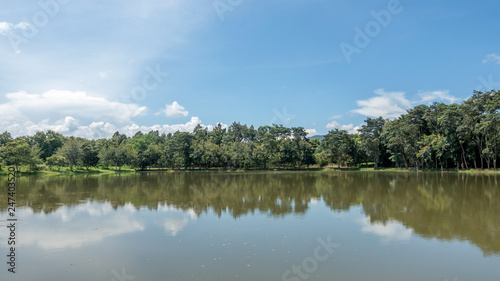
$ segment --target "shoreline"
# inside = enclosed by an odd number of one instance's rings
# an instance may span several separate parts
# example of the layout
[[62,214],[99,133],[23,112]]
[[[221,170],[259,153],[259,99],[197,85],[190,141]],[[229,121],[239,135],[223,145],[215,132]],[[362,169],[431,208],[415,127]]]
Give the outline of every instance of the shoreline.
[[[405,173],[409,174],[428,173],[466,174],[467,175],[500,175],[500,169],[473,169],[463,170],[451,169],[445,170],[437,169],[428,169],[422,170],[399,168],[380,168],[376,169],[372,168],[335,168],[331,167],[327,168],[321,168],[316,167],[312,168],[289,168],[249,169],[232,169],[212,168],[206,169],[202,168],[182,169],[154,168],[142,170],[138,170],[131,168],[122,168],[121,170],[109,169],[92,168],[87,171],[86,169],[76,169],[72,171],[68,169],[63,169],[60,171],[47,170],[23,172],[16,172],[16,176],[66,176],[89,175],[124,174],[132,174],[148,172],[168,173],[183,172],[208,172],[231,173],[273,172],[331,172],[357,172],[380,173]],[[0,172],[0,178],[8,175],[7,169],[3,168]]]

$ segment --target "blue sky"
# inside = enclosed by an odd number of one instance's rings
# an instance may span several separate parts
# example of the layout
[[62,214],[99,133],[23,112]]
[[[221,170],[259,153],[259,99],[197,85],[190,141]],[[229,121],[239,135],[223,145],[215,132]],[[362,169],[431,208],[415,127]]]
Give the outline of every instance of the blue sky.
[[75,135],[91,138],[110,137],[116,130],[131,135],[136,131],[156,129],[162,132],[190,131],[198,124],[210,127],[219,123],[229,125],[234,121],[257,126],[275,123],[306,128],[312,134],[325,134],[329,129],[338,128],[353,131],[368,117],[395,118],[414,105],[439,101],[447,103],[458,102],[472,95],[473,90],[500,89],[500,22],[497,18],[500,2],[391,0],[363,1],[289,0],[190,0],[108,0],[104,1],[52,0],[31,1],[21,0],[0,2],[0,131],[8,130],[16,136],[34,133],[38,130],[55,130],[67,135]]

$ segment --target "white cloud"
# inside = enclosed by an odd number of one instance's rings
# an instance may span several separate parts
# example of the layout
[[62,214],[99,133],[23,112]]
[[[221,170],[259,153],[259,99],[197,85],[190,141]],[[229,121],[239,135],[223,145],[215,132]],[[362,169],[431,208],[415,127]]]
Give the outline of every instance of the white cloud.
[[37,123],[31,121],[5,120],[0,121],[0,130],[10,132],[14,137],[26,135],[32,135],[39,131],[43,131],[52,130],[64,134],[72,134],[79,126],[79,121],[70,116],[64,118],[56,121],[51,124],[48,118]]
[[[110,122],[98,121],[94,121],[87,125],[82,125],[83,122],[70,116],[68,116],[51,123],[48,118],[37,123],[32,121],[0,120],[0,131],[9,131],[14,137],[34,134],[38,131],[43,131],[52,130],[63,134],[90,139],[109,138],[117,131],[128,136],[133,136],[137,131],[148,132],[152,130],[158,130],[160,134],[176,133],[176,131],[185,132],[192,132],[197,125],[205,126],[209,131],[213,130],[214,125],[204,125],[199,117],[192,117],[187,123],[173,124],[157,124],[150,126],[141,126],[133,122],[129,122],[128,124],[119,126]],[[221,124],[223,128],[228,128],[228,124]]]
[[451,95],[448,90],[442,90],[440,91],[433,91],[419,92],[418,95],[421,99],[417,102],[420,103],[424,103],[429,104],[435,101],[442,101],[450,103],[454,103],[460,100],[460,99],[456,97]]
[[11,31],[15,29],[26,29],[29,27],[29,23],[25,22],[21,22],[17,24],[10,23],[6,22],[0,22],[0,35],[6,35]]
[[305,130],[307,133],[307,137],[313,136],[318,134],[316,129],[305,129]]
[[418,92],[417,98],[412,101],[406,98],[406,92],[387,92],[382,89],[379,89],[374,91],[377,96],[364,100],[358,100],[357,104],[360,108],[352,110],[352,112],[371,117],[397,118],[401,115],[406,113],[406,109],[410,108],[415,105],[422,104],[430,104],[433,102],[437,101],[449,103],[455,103],[461,100],[461,99],[450,94],[450,90],[422,91]]
[[161,133],[173,133],[177,131],[184,132],[192,132],[198,124],[205,128],[206,126],[202,124],[200,118],[196,117],[191,117],[190,121],[183,124],[167,124],[163,125],[143,126],[139,126],[135,124],[121,128],[130,136],[139,130],[143,132],[147,132],[151,130],[157,130]]
[[25,126],[27,131],[29,135],[33,135],[38,131],[45,131],[50,130],[62,133],[70,132],[78,128],[79,123],[74,117],[68,116],[63,119],[57,121],[52,124],[50,124],[48,119],[44,120],[37,124],[35,124],[29,121],[25,122]]
[[[0,105],[0,131],[9,131],[14,136],[32,135],[38,131],[52,130],[63,134],[83,137],[91,139],[111,137],[114,132],[118,131],[130,136],[139,131],[147,132],[153,130],[157,130],[161,133],[173,133],[177,131],[190,132],[199,124],[211,130],[213,126],[204,126],[199,117],[192,117],[187,123],[173,124],[167,124],[148,126],[139,126],[130,119],[145,114],[147,108],[136,104],[114,102],[102,97],[91,96],[84,92],[79,92],[51,90],[41,94],[30,94],[24,91],[5,94],[6,102]],[[185,116],[189,113],[175,101],[171,105],[166,105],[165,114],[171,116]]]
[[351,123],[346,125],[343,125],[337,122],[337,121],[333,121],[329,123],[326,126],[327,129],[335,129],[344,130],[351,134],[358,134],[358,129],[362,128],[359,126],[355,126]]
[[500,64],[500,55],[493,53],[492,54],[488,54],[482,62],[484,63],[491,62],[497,62],[495,63]]
[[117,131],[128,136],[133,136],[137,131],[146,132],[154,130],[158,130],[160,134],[165,133],[165,134],[174,133],[177,131],[184,132],[192,132],[197,125],[211,129],[214,126],[204,126],[199,117],[192,117],[188,122],[179,124],[166,124],[160,125],[158,124],[150,126],[140,126],[135,123],[119,127],[113,124],[105,122],[94,122],[87,126],[81,126],[71,134],[91,139],[102,138],[107,138],[111,137],[113,133]]
[[30,94],[24,91],[9,93],[5,95],[7,102],[0,105],[0,117],[4,120],[19,120],[23,121],[53,119],[59,120],[68,116],[72,116],[76,118],[83,118],[95,120],[106,120],[121,123],[130,122],[130,118],[144,115],[147,109],[146,107],[135,104],[129,104],[118,102],[114,102],[102,97],[92,96],[84,92],[77,92],[58,90],[51,90],[41,94]]
[[373,97],[367,100],[358,100],[356,104],[362,108],[352,110],[352,112],[372,117],[377,117],[381,116],[385,118],[394,118],[398,117],[402,114],[406,113],[406,108],[411,107],[411,103],[405,96],[405,92],[387,92],[382,89],[377,89],[379,90],[375,90],[376,97]]
[[120,130],[116,126],[110,123],[101,121],[99,122],[93,122],[86,126],[79,126],[72,134],[72,135],[85,138],[90,139],[109,138],[115,132]]
[[161,110],[162,111],[156,113],[155,115],[159,115],[164,112],[165,116],[175,118],[180,117],[184,117],[188,116],[189,112],[185,110],[186,109],[182,106],[176,101],[175,101],[171,104],[166,104],[166,105],[165,109]]

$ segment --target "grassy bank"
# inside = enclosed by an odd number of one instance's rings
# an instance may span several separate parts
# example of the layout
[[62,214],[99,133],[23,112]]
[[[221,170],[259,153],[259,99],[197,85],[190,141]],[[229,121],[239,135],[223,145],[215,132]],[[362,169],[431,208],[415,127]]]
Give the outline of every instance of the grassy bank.
[[[59,170],[52,169],[43,169],[35,171],[29,171],[27,167],[21,166],[20,172],[16,172],[16,176],[46,176],[69,175],[79,175],[102,174],[129,173],[136,172],[131,168],[123,168],[120,170],[101,168],[89,168],[88,170],[84,168],[74,168],[72,171],[69,167],[64,167]],[[0,170],[0,176],[8,176],[8,167],[3,166]]]
[[[116,174],[120,173],[153,172],[218,172],[235,173],[275,171],[311,171],[334,172],[361,172],[384,173],[417,173],[421,172],[432,173],[453,173],[477,175],[493,175],[500,174],[500,170],[486,169],[477,169],[461,170],[451,169],[445,170],[437,169],[432,169],[418,170],[413,168],[409,169],[403,168],[382,168],[374,169],[373,167],[365,168],[367,167],[355,168],[343,167],[339,168],[335,166],[321,167],[314,166],[307,168],[288,168],[250,169],[233,169],[211,168],[207,169],[203,168],[177,169],[154,168],[145,170],[138,170],[128,167],[124,167],[119,170],[112,168],[89,168],[88,170],[84,168],[75,168],[71,171],[69,167],[64,167],[59,170],[52,169],[43,169],[36,171],[28,171],[28,167],[21,167],[21,172],[16,172],[16,176],[48,176],[71,175]],[[8,167],[2,166],[0,170],[0,176],[7,176],[8,172]]]
[[500,174],[500,169],[470,169],[466,170],[448,169],[440,170],[442,169],[425,169],[405,168],[380,168],[376,169],[372,168],[339,168],[341,169],[335,168],[336,169],[323,169],[329,171],[357,171],[381,173],[383,172],[398,173],[417,173],[421,172],[432,173],[448,173],[471,174],[477,175],[490,174]]

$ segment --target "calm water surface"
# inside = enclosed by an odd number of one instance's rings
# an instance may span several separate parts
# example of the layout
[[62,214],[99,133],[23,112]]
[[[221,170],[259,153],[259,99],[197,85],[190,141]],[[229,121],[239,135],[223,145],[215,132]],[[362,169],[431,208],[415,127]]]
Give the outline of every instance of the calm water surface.
[[17,198],[18,207],[17,250],[16,274],[7,273],[6,190],[0,194],[0,280],[100,280],[104,281],[145,280],[266,280],[364,280],[368,281],[413,280],[500,280],[500,190],[496,176],[469,176],[454,174],[410,174],[313,172],[193,173],[147,173],[131,175],[118,175],[28,178],[19,178]]

